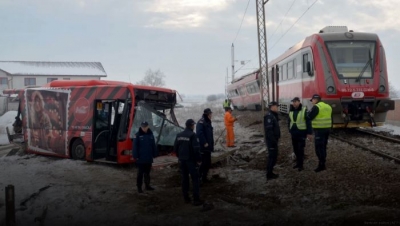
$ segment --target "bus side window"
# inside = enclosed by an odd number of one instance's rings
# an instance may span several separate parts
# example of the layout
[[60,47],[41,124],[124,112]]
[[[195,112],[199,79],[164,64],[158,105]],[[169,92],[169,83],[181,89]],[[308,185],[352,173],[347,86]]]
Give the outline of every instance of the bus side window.
[[129,125],[130,123],[129,118],[132,104],[131,102],[127,100],[123,107],[122,115],[119,128],[118,136],[118,140],[121,141],[125,140],[127,138],[127,134],[129,129]]

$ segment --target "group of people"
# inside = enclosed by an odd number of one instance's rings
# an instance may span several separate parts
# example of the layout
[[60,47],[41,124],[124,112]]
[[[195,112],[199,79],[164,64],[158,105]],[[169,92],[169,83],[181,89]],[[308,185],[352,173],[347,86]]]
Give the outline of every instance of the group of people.
[[[182,192],[185,203],[191,203],[196,206],[204,204],[200,197],[200,185],[209,182],[207,177],[211,164],[211,154],[214,150],[214,138],[212,122],[211,120],[213,112],[207,107],[197,124],[193,119],[188,119],[185,124],[185,130],[177,135],[174,144],[174,149],[179,161],[179,165],[182,176]],[[314,106],[308,113],[306,107],[302,106],[301,101],[298,97],[293,98],[289,116],[288,125],[292,140],[293,149],[296,156],[296,163],[293,168],[299,171],[303,171],[304,151],[306,139],[312,139],[312,133],[314,133],[315,150],[319,160],[318,166],[314,172],[319,172],[325,170],[326,152],[326,148],[332,123],[332,108],[327,104],[323,102],[318,94],[314,94],[310,100]],[[136,160],[138,168],[137,179],[137,184],[138,192],[142,194],[143,177],[146,190],[155,190],[150,185],[150,171],[153,160],[157,155],[157,150],[153,133],[149,128],[147,122],[142,122],[139,130],[133,138],[133,156]],[[264,124],[266,143],[268,151],[267,174],[266,173],[267,180],[275,179],[280,176],[272,172],[277,161],[278,153],[278,142],[281,136],[278,113],[278,103],[273,101],[268,104],[269,110],[264,117]],[[233,126],[237,118],[232,116],[232,107],[223,105],[225,109],[226,143],[226,147],[235,147],[234,142],[234,137]],[[193,202],[189,195],[189,174],[192,182]]]
[[[311,140],[313,131],[314,131],[314,137],[315,151],[319,161],[317,168],[313,171],[318,172],[326,170],[325,161],[326,163],[326,150],[330,131],[332,127],[332,110],[331,106],[323,102],[320,95],[314,94],[310,100],[313,105],[312,109],[308,112],[306,108],[301,103],[300,98],[296,97],[291,100],[292,104],[289,113],[288,127],[291,135],[293,150],[296,156],[296,164],[292,167],[299,171],[303,171],[304,151],[306,139]],[[276,179],[280,175],[273,173],[273,170],[277,160],[278,152],[278,142],[281,136],[278,113],[278,103],[273,101],[268,104],[269,110],[264,119],[264,127],[266,135],[266,142],[268,150],[267,172],[266,176],[268,180]]]
[[[205,108],[201,118],[197,123],[192,119],[188,119],[185,124],[185,130],[177,135],[174,144],[174,149],[179,161],[179,165],[182,176],[182,190],[185,203],[192,203],[196,206],[204,204],[200,197],[199,190],[200,184],[204,184],[209,182],[208,175],[209,169],[211,165],[211,154],[214,150],[214,139],[213,128],[211,119],[213,113],[210,108]],[[153,160],[157,155],[157,150],[154,136],[147,122],[142,122],[138,131],[133,138],[133,158],[135,158],[138,167],[137,180],[138,193],[143,193],[143,177],[146,190],[155,190],[150,184],[150,171]],[[193,202],[189,195],[189,174],[191,178],[193,189]],[[194,130],[196,124],[196,133]]]

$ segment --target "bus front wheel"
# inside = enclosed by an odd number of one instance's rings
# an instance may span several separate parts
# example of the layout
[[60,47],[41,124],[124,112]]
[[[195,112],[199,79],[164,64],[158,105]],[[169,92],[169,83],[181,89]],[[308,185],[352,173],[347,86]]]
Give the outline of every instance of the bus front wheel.
[[85,158],[85,147],[83,141],[79,138],[73,142],[73,143],[71,151],[72,158],[78,160],[84,160]]

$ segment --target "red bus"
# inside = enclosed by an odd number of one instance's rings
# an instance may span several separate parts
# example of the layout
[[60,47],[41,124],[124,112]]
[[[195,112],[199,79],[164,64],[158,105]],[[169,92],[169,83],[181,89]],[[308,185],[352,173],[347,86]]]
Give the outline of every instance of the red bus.
[[133,162],[132,155],[132,137],[138,130],[142,121],[147,121],[156,139],[160,156],[171,152],[176,134],[184,130],[178,124],[174,114],[174,108],[176,104],[176,91],[164,88],[135,85],[128,83],[115,81],[93,80],[80,81],[66,80],[55,80],[41,87],[27,88],[19,90],[4,90],[3,94],[18,94],[20,99],[18,114],[22,116],[23,132],[27,152],[31,153],[47,155],[91,161],[114,163],[120,164]]

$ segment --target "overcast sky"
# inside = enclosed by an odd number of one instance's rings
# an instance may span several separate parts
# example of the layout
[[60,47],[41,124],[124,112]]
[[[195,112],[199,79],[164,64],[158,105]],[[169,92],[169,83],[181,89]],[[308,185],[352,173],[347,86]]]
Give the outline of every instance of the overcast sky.
[[[136,82],[142,79],[147,69],[160,70],[166,75],[166,86],[185,94],[208,94],[224,92],[227,67],[231,76],[231,46],[233,41],[235,46],[236,69],[241,68],[240,60],[250,61],[240,70],[235,73],[237,77],[258,68],[257,30],[255,0],[251,0],[241,28],[236,37],[248,0],[83,0],[0,0],[0,60],[33,61],[98,61],[102,63],[108,75],[107,79]],[[345,25],[355,31],[371,32],[378,34],[386,50],[388,63],[389,81],[400,89],[400,77],[396,73],[395,66],[399,64],[400,41],[400,8],[397,0],[316,0],[271,0],[266,4],[268,45],[270,49],[267,59],[271,60],[305,37],[328,25]],[[297,23],[293,23],[311,6],[312,6]],[[292,29],[286,32],[293,25]]]

